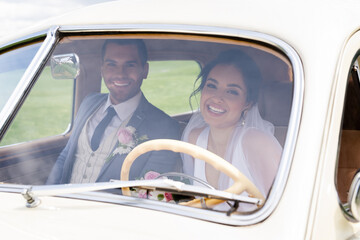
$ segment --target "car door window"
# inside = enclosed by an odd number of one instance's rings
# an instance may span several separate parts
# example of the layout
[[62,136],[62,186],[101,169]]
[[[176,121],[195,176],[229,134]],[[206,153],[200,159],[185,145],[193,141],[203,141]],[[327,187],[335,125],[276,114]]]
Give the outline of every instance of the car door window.
[[344,106],[340,139],[340,146],[337,172],[336,183],[339,198],[342,203],[347,203],[348,193],[353,177],[360,167],[360,83],[359,56],[358,56],[350,69],[347,86]]

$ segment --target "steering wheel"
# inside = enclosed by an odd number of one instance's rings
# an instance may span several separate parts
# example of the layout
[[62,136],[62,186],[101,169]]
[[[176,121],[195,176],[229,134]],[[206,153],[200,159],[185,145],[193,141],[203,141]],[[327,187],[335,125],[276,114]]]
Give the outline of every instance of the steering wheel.
[[[203,148],[186,142],[170,139],[156,139],[154,140],[147,141],[137,146],[129,153],[125,159],[121,170],[120,179],[123,181],[129,181],[129,174],[131,166],[137,157],[149,151],[169,150],[175,152],[182,152],[192,156],[193,158],[202,160],[211,165],[216,169],[224,173],[234,180],[234,184],[224,191],[236,194],[240,194],[245,191],[252,196],[260,199],[263,204],[264,200],[264,197],[255,185],[234,166],[219,156]],[[205,199],[206,206],[211,207],[215,206],[225,201],[226,200],[212,199]],[[200,199],[194,199],[194,200],[181,204],[183,205],[201,208],[202,204]],[[130,196],[130,189],[126,187],[122,189],[123,195]]]

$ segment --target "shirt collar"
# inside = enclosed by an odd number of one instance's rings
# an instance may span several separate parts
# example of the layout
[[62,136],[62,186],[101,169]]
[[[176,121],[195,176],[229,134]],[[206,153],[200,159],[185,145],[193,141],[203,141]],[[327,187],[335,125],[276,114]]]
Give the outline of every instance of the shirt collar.
[[138,94],[137,94],[133,97],[129,99],[124,102],[114,105],[112,104],[110,98],[110,94],[109,94],[106,102],[103,109],[104,115],[109,106],[115,107],[114,108],[117,114],[121,121],[123,121],[133,114],[141,101],[142,93],[140,90]]

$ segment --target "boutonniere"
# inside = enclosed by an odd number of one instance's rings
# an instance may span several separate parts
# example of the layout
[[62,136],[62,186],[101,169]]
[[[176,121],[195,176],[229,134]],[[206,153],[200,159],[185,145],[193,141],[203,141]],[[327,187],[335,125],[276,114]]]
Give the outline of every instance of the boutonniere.
[[129,126],[127,127],[123,127],[118,130],[117,135],[118,141],[117,145],[115,149],[109,157],[108,157],[106,161],[107,161],[117,154],[127,154],[136,146],[144,141],[148,139],[147,135],[140,136],[137,136],[135,127]]

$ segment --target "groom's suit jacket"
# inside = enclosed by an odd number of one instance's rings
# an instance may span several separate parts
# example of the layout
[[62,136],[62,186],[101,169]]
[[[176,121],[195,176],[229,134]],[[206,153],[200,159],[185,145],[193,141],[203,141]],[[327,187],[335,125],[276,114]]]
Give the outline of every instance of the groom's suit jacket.
[[[89,117],[97,110],[99,106],[105,102],[107,98],[107,94],[96,93],[85,98],[78,111],[73,127],[72,134],[66,146],[59,156],[47,180],[47,184],[62,184],[69,183],[73,169],[79,136]],[[138,106],[127,125],[135,128],[138,136],[146,135],[148,140],[155,139],[180,139],[180,132],[178,123],[173,119],[157,108],[148,102],[143,95]],[[137,179],[143,177],[147,171],[155,171],[161,173],[181,170],[181,159],[179,154],[168,151],[152,151],[142,155],[135,160],[130,170],[130,179]],[[101,182],[109,181],[111,179],[119,179],[122,165],[127,154],[117,154],[104,164],[96,181]]]

